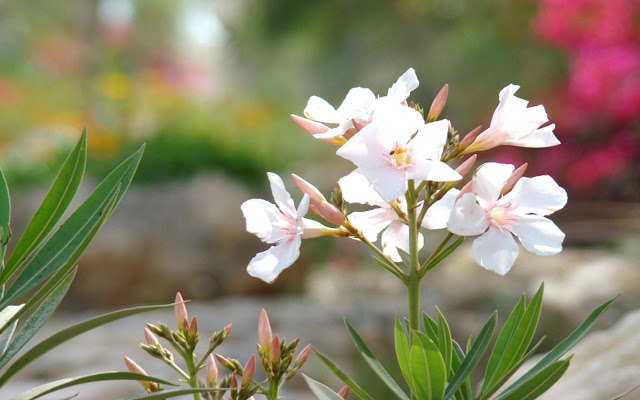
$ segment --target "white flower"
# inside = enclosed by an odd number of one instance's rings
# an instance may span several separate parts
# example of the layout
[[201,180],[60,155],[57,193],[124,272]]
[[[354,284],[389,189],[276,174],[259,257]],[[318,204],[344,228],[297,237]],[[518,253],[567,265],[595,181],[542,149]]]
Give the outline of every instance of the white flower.
[[449,124],[448,119],[425,124],[421,114],[412,108],[393,103],[386,102],[380,104],[373,115],[372,122],[351,139],[337,151],[338,155],[353,162],[358,167],[357,171],[366,177],[386,203],[401,196],[406,192],[408,179],[439,181],[453,181],[461,179],[461,176],[446,164],[440,161],[446,143]]
[[274,281],[283,270],[293,264],[299,256],[300,252],[301,239],[315,237],[321,235],[326,228],[318,222],[304,218],[309,206],[309,196],[305,194],[300,202],[297,211],[290,195],[285,188],[282,179],[274,173],[267,173],[275,203],[275,205],[262,199],[251,199],[246,201],[240,206],[246,221],[246,227],[247,231],[254,234],[264,242],[276,245],[263,252],[257,254],[249,263],[247,270],[250,275],[261,279],[268,283]]
[[466,193],[456,200],[459,191],[451,191],[429,208],[423,225],[432,229],[444,228],[442,221],[446,220],[449,231],[462,236],[482,235],[473,241],[472,250],[475,259],[480,265],[501,275],[506,274],[512,266],[519,252],[519,248],[512,235],[517,236],[521,244],[529,251],[539,255],[552,255],[561,252],[564,233],[550,220],[546,216],[564,207],[567,201],[567,193],[548,175],[529,178],[521,178],[510,192],[501,197],[501,191],[514,170],[512,165],[496,163],[486,163],[477,170],[472,181],[472,193]]
[[[338,182],[341,188],[344,200],[350,203],[368,204],[379,208],[361,212],[354,212],[348,215],[348,219],[353,226],[360,230],[367,240],[375,242],[380,232],[382,232],[381,242],[383,253],[396,262],[402,261],[398,248],[409,254],[409,228],[390,205],[384,201],[372,187],[364,176],[355,171],[342,178]],[[406,213],[406,204],[398,200],[397,205],[400,210]],[[423,234],[418,235],[418,249],[422,248],[424,241]]]
[[[340,106],[336,109],[325,100],[317,96],[311,96],[304,111],[305,116],[316,123],[292,115],[293,120],[318,139],[336,144],[340,143],[339,139],[348,131],[355,128],[358,130],[370,123],[373,112],[380,101],[390,101],[400,104],[407,99],[411,91],[418,87],[419,83],[413,68],[409,68],[393,85],[388,91],[387,96],[378,99],[370,89],[358,87],[351,89]],[[337,127],[323,129],[322,125],[316,122],[332,124],[337,124]]]
[[544,124],[549,121],[543,104],[528,108],[528,101],[515,96],[515,92],[519,89],[518,85],[511,84],[501,90],[499,94],[499,104],[494,112],[489,128],[482,132],[469,147],[464,150],[462,154],[466,154],[477,151],[487,150],[500,145],[507,145],[534,148],[540,148],[553,146],[561,144],[552,132],[556,125],[552,124],[539,128]]

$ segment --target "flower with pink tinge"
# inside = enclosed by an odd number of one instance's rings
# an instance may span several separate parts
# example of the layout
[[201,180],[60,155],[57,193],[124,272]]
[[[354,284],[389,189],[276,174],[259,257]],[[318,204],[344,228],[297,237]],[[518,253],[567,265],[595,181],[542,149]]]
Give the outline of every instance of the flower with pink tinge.
[[515,92],[519,89],[518,85],[511,84],[501,90],[499,94],[499,104],[494,112],[489,128],[479,134],[473,143],[463,150],[461,154],[466,154],[474,152],[487,150],[502,145],[506,145],[533,148],[541,148],[554,146],[560,143],[553,133],[554,124],[540,127],[549,121],[544,106],[540,105],[528,108],[528,101],[515,96]]
[[293,264],[299,256],[300,252],[301,239],[325,235],[328,228],[315,221],[304,218],[309,206],[309,196],[305,194],[300,202],[297,211],[290,195],[285,188],[283,181],[277,174],[267,173],[275,203],[275,204],[259,199],[251,199],[246,201],[240,206],[246,221],[246,227],[247,231],[254,234],[264,242],[274,244],[271,248],[256,255],[250,262],[247,268],[248,273],[269,283],[275,280],[282,271]]
[[513,237],[514,234],[527,250],[538,255],[553,255],[561,252],[564,233],[550,220],[546,216],[564,207],[567,201],[567,193],[548,175],[520,179],[509,193],[501,196],[501,192],[514,170],[514,165],[494,163],[486,163],[477,170],[472,181],[472,192],[463,194],[458,198],[459,191],[451,190],[440,200],[432,205],[426,214],[424,224],[431,229],[447,228],[451,232],[461,236],[482,235],[473,241],[472,250],[473,256],[480,265],[501,275],[506,274],[512,266],[519,252],[519,248]]
[[[366,239],[372,242],[376,241],[380,232],[382,232],[381,241],[383,253],[393,261],[398,262],[403,261],[397,249],[409,253],[409,227],[389,203],[385,202],[362,174],[355,171],[340,179],[339,184],[342,189],[344,200],[350,203],[366,204],[379,207],[368,211],[354,212],[348,215],[349,222],[355,227],[362,232]],[[406,204],[399,198],[395,204],[400,211],[406,213]],[[423,235],[418,233],[418,249],[422,248],[424,241]]]
[[386,203],[406,194],[409,179],[437,181],[457,181],[462,177],[445,163],[440,161],[446,143],[449,126],[449,120],[442,120],[425,124],[422,115],[415,109],[393,103],[383,103],[378,106],[369,125],[364,128],[337,151],[338,155],[356,164],[358,173],[363,174]]
[[[372,115],[378,103],[389,101],[399,104],[405,102],[411,91],[418,87],[419,83],[414,68],[409,68],[392,86],[388,91],[387,95],[378,99],[370,89],[358,87],[351,89],[340,106],[336,109],[325,100],[317,96],[311,96],[303,113],[309,120],[292,115],[292,119],[300,126],[316,138],[334,144],[343,144],[346,140],[343,136],[351,129],[358,130],[371,122]],[[338,124],[335,128],[326,127],[323,123]]]

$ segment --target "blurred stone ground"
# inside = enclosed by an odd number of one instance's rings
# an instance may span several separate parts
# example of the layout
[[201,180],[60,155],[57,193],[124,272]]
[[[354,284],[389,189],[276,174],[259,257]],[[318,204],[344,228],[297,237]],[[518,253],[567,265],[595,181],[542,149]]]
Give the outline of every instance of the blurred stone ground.
[[[80,270],[61,312],[37,336],[42,339],[58,329],[97,313],[96,309],[112,310],[118,306],[170,302],[178,289],[189,299],[220,298],[189,303],[190,315],[199,315],[202,332],[210,332],[233,322],[233,335],[220,351],[243,362],[255,348],[257,319],[261,307],[267,308],[275,330],[289,339],[300,335],[303,343],[310,342],[364,382],[372,383],[343,327],[343,316],[349,320],[387,365],[393,365],[391,326],[395,313],[406,310],[403,287],[368,259],[363,245],[351,240],[336,240],[329,249],[326,263],[314,266],[314,248],[305,243],[301,259],[272,286],[247,276],[243,271],[249,258],[266,247],[244,231],[244,222],[238,205],[257,194],[221,175],[205,174],[186,182],[170,183],[159,187],[134,186],[83,256]],[[640,214],[635,206],[631,207],[593,206],[589,222],[576,211],[559,213],[558,223],[567,234],[568,248],[556,257],[537,257],[523,250],[512,270],[505,278],[484,270],[473,262],[469,248],[470,240],[448,260],[428,275],[423,287],[423,309],[432,314],[436,304],[448,318],[454,337],[461,341],[479,330],[494,309],[499,309],[500,326],[523,291],[530,298],[543,280],[545,284],[545,301],[538,335],[548,335],[543,351],[570,333],[594,307],[619,293],[624,293],[596,324],[597,331],[571,352],[576,354],[569,371],[546,399],[601,400],[622,392],[640,382],[640,335],[640,314],[633,311],[640,308]],[[169,377],[168,368],[153,361],[138,347],[145,322],[174,321],[171,310],[127,318],[85,334],[23,370],[0,395],[3,399],[46,381],[103,370],[124,370],[122,356],[127,355],[138,361],[151,373]],[[46,193],[46,188],[13,194],[13,231],[18,236]],[[141,393],[135,382],[114,385],[90,385],[67,391],[81,399],[114,399]],[[302,371],[338,389],[341,385],[313,358]],[[310,399],[301,379],[296,378],[286,398]],[[300,296],[272,294],[285,290],[306,293]],[[441,234],[435,231],[426,241],[436,242]],[[640,391],[624,398],[640,399]],[[81,195],[88,196],[89,186],[84,186]]]

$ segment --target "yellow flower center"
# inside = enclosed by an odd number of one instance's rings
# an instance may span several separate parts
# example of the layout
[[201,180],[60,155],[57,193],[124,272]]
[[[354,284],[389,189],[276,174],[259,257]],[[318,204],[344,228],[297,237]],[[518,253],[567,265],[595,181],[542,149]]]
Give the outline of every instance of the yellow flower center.
[[509,213],[510,209],[508,204],[505,206],[494,206],[489,213],[491,220],[497,225],[501,226],[505,225],[511,221],[512,219]]
[[404,168],[411,164],[412,160],[411,157],[411,153],[405,148],[397,148],[399,149],[392,150],[389,154],[389,158],[391,163],[397,168]]

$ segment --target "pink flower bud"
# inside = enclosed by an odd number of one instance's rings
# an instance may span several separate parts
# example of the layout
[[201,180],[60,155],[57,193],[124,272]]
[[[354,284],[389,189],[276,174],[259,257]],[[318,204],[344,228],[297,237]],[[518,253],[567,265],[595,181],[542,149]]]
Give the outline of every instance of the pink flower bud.
[[342,136],[337,136],[323,137],[319,135],[326,132],[330,129],[326,125],[309,119],[297,116],[292,114],[290,116],[293,121],[304,130],[318,139],[327,143],[338,145],[342,145],[346,143],[346,139]]
[[233,389],[238,387],[237,379],[237,372],[234,370],[232,373],[229,387]]
[[226,335],[230,335],[229,334],[232,328],[232,324],[229,324],[223,328]]
[[307,345],[299,354],[296,359],[295,365],[302,366],[307,360],[311,350],[311,345]]
[[178,303],[174,306],[175,320],[176,318],[177,327],[181,330],[188,330],[189,328],[188,315],[186,307],[184,301],[180,292],[177,292],[175,299],[175,303]]
[[235,371],[235,367],[231,361],[225,357],[218,354],[216,354],[214,355],[216,359],[221,365],[230,370]]
[[207,385],[210,387],[217,387],[218,371],[217,366],[214,358],[212,354],[209,354],[208,358],[207,356],[206,377]]
[[476,139],[480,134],[482,130],[482,126],[478,126],[466,135],[459,144],[458,149],[462,150],[462,154],[467,154],[464,150],[472,144],[473,144]]
[[528,166],[528,163],[524,163],[524,164],[517,168],[513,172],[505,184],[501,191],[502,196],[512,190],[517,182],[524,174]]
[[269,357],[272,362],[276,362],[280,360],[281,353],[280,350],[280,342],[278,334],[276,334],[273,338],[270,345],[269,350]]
[[313,211],[328,221],[337,225],[341,225],[345,222],[346,218],[342,211],[332,204],[328,202],[322,194],[316,187],[295,174],[291,174],[293,180],[302,193],[308,195],[313,206],[312,211]]
[[471,170],[477,158],[477,156],[478,155],[474,154],[466,160],[455,169],[462,177],[466,176]]
[[255,354],[251,354],[251,355],[246,364],[244,368],[241,384],[241,386],[245,387],[249,385],[251,382],[253,378],[256,368],[256,361]]
[[194,316],[188,328],[189,329],[189,333],[193,335],[194,334],[198,333],[198,320],[197,316]]
[[[139,366],[139,365],[129,358],[125,356],[124,360],[127,367],[130,372],[137,373],[143,375],[148,375],[143,368]],[[139,384],[149,392],[155,392],[158,388],[156,382],[142,381],[138,381]]]
[[269,321],[268,316],[265,309],[262,309],[259,319],[258,328],[258,332],[259,344],[264,352],[268,351],[270,344],[272,340],[272,332]]
[[466,184],[465,184],[456,197],[456,201],[460,199],[464,194],[468,193],[472,193],[472,185],[473,181],[470,181]]
[[337,394],[346,400],[350,392],[350,388],[346,385],[342,387]]
[[435,121],[441,113],[446,105],[448,94],[448,84],[445,84],[436,96],[433,101],[428,113],[427,122]]
[[150,345],[155,345],[159,344],[159,340],[158,339],[148,328],[144,328],[144,334],[146,342]]

